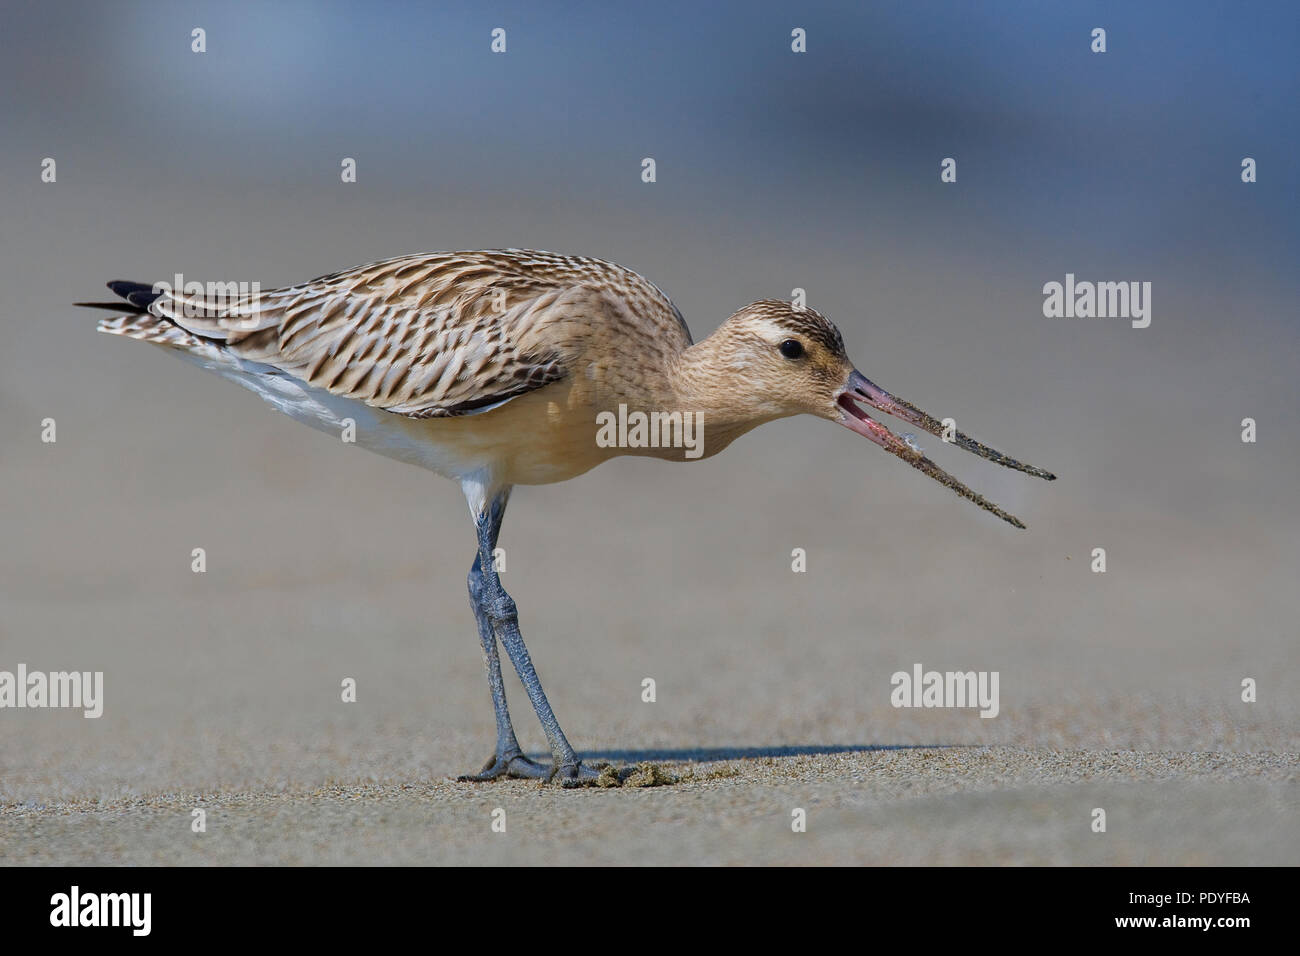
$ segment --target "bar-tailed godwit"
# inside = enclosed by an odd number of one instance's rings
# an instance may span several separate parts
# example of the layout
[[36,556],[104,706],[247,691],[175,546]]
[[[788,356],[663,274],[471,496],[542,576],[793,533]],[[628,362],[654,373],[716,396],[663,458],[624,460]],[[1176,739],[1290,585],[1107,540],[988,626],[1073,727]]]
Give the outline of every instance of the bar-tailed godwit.
[[[481,771],[461,779],[538,778],[574,785],[598,778],[598,771],[580,761],[553,714],[520,633],[515,604],[501,584],[493,558],[512,486],[558,482],[583,473],[613,456],[629,454],[676,460],[710,457],[761,423],[805,413],[842,424],[1019,529],[1023,523],[954,479],[862,409],[868,405],[1009,468],[1050,480],[1055,476],[984,446],[871,383],[848,360],[838,328],[814,309],[768,298],[743,307],[704,340],[695,344],[680,313],[661,289],[632,271],[602,260],[515,249],[418,255],[391,259],[232,301],[128,282],[108,283],[136,312],[101,321],[99,330],[161,345],[251,390],[297,420],[337,435],[352,420],[357,444],[459,481],[474,520],[478,547],[468,581],[496,717],[497,748]],[[548,767],[524,756],[513,730],[503,687],[498,640],[517,671],[549,741],[553,761]],[[626,422],[641,414],[640,440],[628,440]],[[678,441],[693,421],[701,425],[692,442]],[[616,415],[618,441],[607,440]]]

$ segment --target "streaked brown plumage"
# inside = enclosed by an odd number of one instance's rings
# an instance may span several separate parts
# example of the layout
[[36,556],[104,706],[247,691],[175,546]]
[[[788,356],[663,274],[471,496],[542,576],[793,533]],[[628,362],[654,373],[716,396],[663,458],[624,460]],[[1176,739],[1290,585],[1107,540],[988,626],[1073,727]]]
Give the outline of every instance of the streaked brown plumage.
[[[697,345],[673,303],[651,281],[605,260],[526,250],[494,250],[410,256],[386,260],[233,302],[192,299],[129,282],[109,285],[144,312],[101,322],[100,330],[166,346],[254,391],[286,413],[317,428],[334,431],[351,418],[359,445],[428,468],[460,481],[477,523],[480,549],[470,583],[498,719],[498,752],[478,778],[514,775],[590,779],[558,727],[523,647],[513,606],[488,564],[511,487],[565,480],[617,455],[636,454],[682,461],[692,457],[683,446],[622,447],[597,441],[597,416],[618,411],[701,416],[703,458],[716,454],[741,434],[767,421],[806,412],[844,425],[1017,527],[1022,523],[954,479],[861,410],[865,403],[941,436],[943,424],[875,386],[852,367],[837,328],[816,310],[765,299],[741,309]],[[496,648],[498,638],[510,653],[550,739],[555,764],[549,770],[522,758],[505,707]],[[954,432],[945,439],[1005,466],[1049,479],[1053,477]]]

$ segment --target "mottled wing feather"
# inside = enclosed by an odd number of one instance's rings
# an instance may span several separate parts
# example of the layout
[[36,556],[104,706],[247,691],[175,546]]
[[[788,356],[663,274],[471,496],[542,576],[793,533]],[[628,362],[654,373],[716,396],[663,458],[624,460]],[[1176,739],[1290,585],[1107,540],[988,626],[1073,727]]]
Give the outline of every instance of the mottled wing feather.
[[675,344],[691,342],[683,321],[666,296],[644,278],[605,261],[520,250],[421,255],[383,261],[236,302],[204,303],[173,295],[160,297],[149,310],[205,338],[221,340],[238,357],[271,365],[329,392],[410,417],[447,417],[484,411],[571,374],[565,362],[582,336],[581,323],[615,302],[621,311],[651,309]]

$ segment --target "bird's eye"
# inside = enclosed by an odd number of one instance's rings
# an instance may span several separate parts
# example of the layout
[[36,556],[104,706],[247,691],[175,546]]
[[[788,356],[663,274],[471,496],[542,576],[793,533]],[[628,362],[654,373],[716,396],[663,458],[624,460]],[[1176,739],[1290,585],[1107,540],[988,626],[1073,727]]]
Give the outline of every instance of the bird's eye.
[[799,341],[792,339],[787,339],[780,344],[779,349],[782,355],[788,359],[797,359],[804,355],[804,349],[802,345]]

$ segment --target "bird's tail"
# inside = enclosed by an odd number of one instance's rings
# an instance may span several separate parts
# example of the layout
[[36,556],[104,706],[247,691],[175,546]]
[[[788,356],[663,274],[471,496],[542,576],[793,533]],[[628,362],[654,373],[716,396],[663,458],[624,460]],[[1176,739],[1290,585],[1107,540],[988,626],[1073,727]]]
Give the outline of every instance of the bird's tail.
[[150,285],[120,280],[107,283],[108,287],[126,301],[125,305],[121,303],[76,303],[78,306],[119,311],[125,308],[132,309],[130,313],[101,320],[96,327],[98,331],[190,352],[204,352],[215,347],[212,342],[190,332],[169,319],[151,313],[146,310],[160,295]]
[[115,280],[107,283],[108,288],[139,310],[144,311],[162,294],[149,285],[122,280]]
[[154,344],[189,351],[200,351],[207,347],[211,347],[212,343],[192,334],[169,320],[146,313],[139,313],[114,317],[101,320],[96,327],[98,331],[148,342]]

